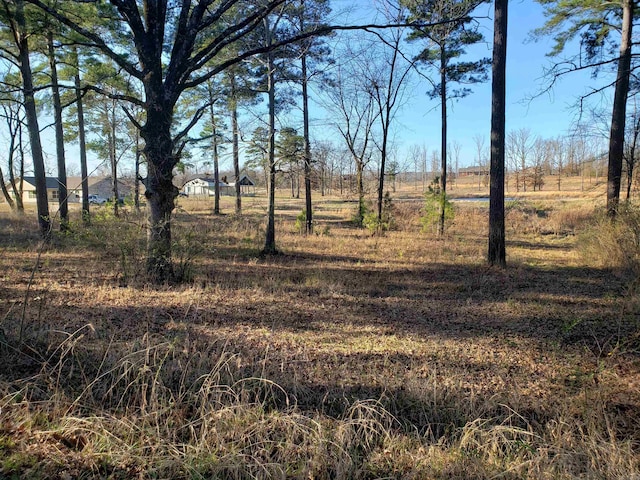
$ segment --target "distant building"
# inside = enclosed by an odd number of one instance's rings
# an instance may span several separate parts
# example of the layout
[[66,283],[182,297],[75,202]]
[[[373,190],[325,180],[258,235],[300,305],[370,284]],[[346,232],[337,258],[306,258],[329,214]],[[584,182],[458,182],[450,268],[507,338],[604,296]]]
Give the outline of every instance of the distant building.
[[[190,196],[215,196],[215,179],[208,176],[200,176],[190,180],[183,185],[182,192]],[[244,173],[240,178],[239,182],[241,189],[241,194],[244,195],[251,193],[251,188],[255,193],[255,183]],[[235,195],[235,182],[231,183],[226,182],[226,176],[219,180],[219,190],[221,195],[231,196]]]
[[[215,179],[212,177],[204,176],[200,176],[187,181],[182,188],[182,192],[191,197],[206,196],[215,196]],[[220,194],[223,195],[225,191],[229,189],[229,184],[219,179],[218,183]]]
[[[89,191],[89,195],[94,194],[108,199],[113,197],[112,189],[112,181],[111,177],[88,177]],[[78,203],[82,201],[82,177],[67,177],[67,182],[68,202],[73,203]],[[36,203],[36,194],[35,177],[26,175],[23,179],[23,193],[22,195],[23,203]],[[46,177],[47,197],[49,201],[58,201],[58,191],[59,183],[57,177]],[[118,192],[120,197],[124,197],[133,195],[134,189],[134,179],[118,179]],[[144,193],[144,185],[140,182],[140,192]],[[7,187],[10,192],[13,192],[9,183]]]
[[[255,194],[255,184],[245,173],[240,176],[239,182],[241,194],[244,195]],[[235,195],[235,182],[231,182],[229,185],[233,191],[229,195]]]
[[488,167],[484,166],[472,166],[468,167],[458,168],[458,177],[473,176],[488,176],[490,172]]

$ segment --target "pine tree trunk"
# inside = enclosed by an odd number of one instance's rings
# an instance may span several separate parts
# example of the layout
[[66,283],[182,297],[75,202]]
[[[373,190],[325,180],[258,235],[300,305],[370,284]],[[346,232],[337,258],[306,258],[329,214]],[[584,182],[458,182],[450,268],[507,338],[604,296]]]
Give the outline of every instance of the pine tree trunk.
[[505,146],[505,107],[506,73],[507,33],[508,0],[495,0],[494,33],[494,43],[492,67],[492,104],[491,125],[490,194],[489,230],[488,247],[488,264],[506,267],[504,192]]
[[231,90],[230,94],[231,100],[230,111],[231,109],[232,144],[233,163],[235,180],[235,198],[236,196],[235,212],[237,215],[241,214],[242,209],[240,180],[239,157],[239,133],[237,105],[237,100],[238,92],[236,91],[235,76],[232,72],[230,78]]
[[29,49],[26,31],[26,24],[24,14],[24,4],[23,0],[17,0],[16,5],[15,19],[16,25],[16,40],[19,51],[19,67],[22,79],[25,113],[30,140],[32,161],[35,179],[37,211],[40,233],[45,240],[49,240],[51,233],[51,227],[46,182],[46,175],[38,121],[38,116],[35,101],[32,72],[30,66]]
[[116,120],[115,115],[116,103],[114,99],[112,102],[111,118],[109,121],[109,127],[110,129],[108,137],[109,141],[109,153],[111,169],[112,183],[113,207],[114,216],[119,217],[119,208],[118,203],[119,197],[118,186],[117,163],[116,140]]
[[610,217],[615,217],[618,209],[621,186],[626,112],[626,106],[629,87],[632,41],[632,33],[634,0],[623,0],[622,32],[616,84],[615,89],[610,134],[607,191],[607,212]]
[[301,74],[302,78],[303,117],[304,156],[304,174],[305,196],[305,208],[306,216],[305,231],[307,235],[313,233],[312,191],[311,190],[311,158],[310,137],[309,118],[308,95],[308,85],[306,55],[303,55],[301,60],[302,64],[302,70]]
[[50,30],[47,34],[48,57],[50,65],[54,112],[54,117],[58,179],[58,198],[60,218],[60,230],[65,232],[68,228],[69,221],[68,214],[68,200],[65,156],[64,145],[64,137],[62,119],[62,108],[58,83],[57,66],[54,49],[53,38],[53,34]]
[[214,207],[213,211],[214,215],[220,215],[220,190],[219,167],[218,140],[214,103],[213,92],[210,84],[208,84],[209,101],[210,105],[209,108],[210,120],[212,131],[212,144],[214,168]]
[[140,160],[141,156],[139,131],[136,129],[136,141],[135,154],[134,193],[134,207],[137,212],[141,211],[140,210]]
[[273,254],[277,253],[275,237],[275,179],[276,175],[275,152],[275,81],[274,77],[275,69],[273,58],[273,54],[269,51],[268,56],[268,86],[269,132],[268,149],[269,183],[268,190],[269,195],[268,204],[268,214],[266,235],[264,248],[262,254]]
[[178,189],[173,184],[173,169],[177,163],[177,159],[174,155],[174,147],[171,132],[172,117],[170,113],[164,113],[162,104],[158,104],[156,109],[151,108],[147,110],[147,123],[142,127],[141,135],[145,142],[144,153],[147,160],[147,173],[145,195],[148,206],[147,261],[147,273],[154,283],[161,283],[174,280],[174,272],[171,260],[171,218],[175,205],[175,199],[178,194]]
[[85,224],[90,223],[89,191],[87,157],[85,127],[84,114],[79,65],[77,50],[74,49],[74,56],[76,72],[74,79],[76,100],[80,157],[82,201],[82,219]]
[[440,47],[441,59],[440,57],[441,86],[441,148],[441,181],[440,204],[440,219],[438,227],[438,233],[440,236],[444,235],[445,225],[446,198],[447,184],[447,98],[446,83],[447,79],[446,74],[446,58],[444,44]]

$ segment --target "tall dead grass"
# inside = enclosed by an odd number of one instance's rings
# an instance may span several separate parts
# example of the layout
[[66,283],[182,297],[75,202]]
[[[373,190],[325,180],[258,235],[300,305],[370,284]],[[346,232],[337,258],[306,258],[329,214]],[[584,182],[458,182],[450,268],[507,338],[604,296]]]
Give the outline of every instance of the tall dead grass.
[[602,212],[595,216],[588,229],[584,230],[580,237],[579,247],[586,260],[601,267],[627,270],[640,275],[640,210],[637,206],[627,205],[621,208],[614,222]]
[[[506,393],[481,394],[457,377],[445,377],[429,364],[439,361],[434,356],[412,360],[413,351],[426,339],[387,333],[393,325],[370,323],[367,338],[350,338],[336,326],[343,311],[329,308],[340,300],[339,309],[364,308],[354,300],[361,291],[391,303],[410,286],[356,285],[361,263],[373,264],[382,271],[395,260],[402,265],[445,258],[447,264],[479,262],[481,247],[472,242],[486,230],[484,211],[476,207],[460,210],[445,240],[416,239],[420,216],[410,203],[397,210],[408,226],[406,232],[389,232],[383,241],[347,227],[342,236],[316,235],[303,242],[299,235],[281,236],[293,252],[313,246],[319,261],[332,254],[342,259],[333,270],[301,275],[294,255],[283,261],[283,272],[273,273],[254,255],[260,249],[260,219],[228,216],[209,223],[190,212],[178,213],[184,227],[176,238],[177,254],[188,268],[195,284],[207,282],[208,255],[224,258],[214,268],[259,267],[188,291],[168,286],[154,293],[168,301],[211,302],[236,290],[263,300],[266,309],[280,297],[316,293],[328,325],[310,324],[302,334],[324,342],[321,348],[306,352],[293,336],[301,326],[286,325],[282,332],[258,323],[268,341],[267,347],[245,335],[243,345],[235,345],[213,328],[205,335],[201,326],[189,324],[191,303],[176,329],[137,328],[143,333],[122,334],[128,324],[118,315],[100,324],[78,323],[74,328],[61,326],[74,312],[77,291],[71,290],[59,310],[47,310],[51,318],[39,318],[20,334],[21,319],[17,308],[5,308],[0,326],[0,478],[37,478],[306,479],[632,479],[640,473],[640,412],[633,388],[613,392],[604,375],[578,374],[571,385],[553,384],[549,397],[526,397],[515,382]],[[131,299],[147,294],[142,275],[141,219],[130,217],[123,223],[99,217],[92,227],[57,239],[58,255],[75,252],[80,263],[87,258],[111,273],[88,278],[79,287],[89,295]],[[553,222],[579,230],[583,220],[579,213],[538,214],[545,209],[526,206],[514,210],[512,228],[519,229],[535,216],[537,233],[552,228]],[[372,365],[354,365],[350,388],[332,389],[342,379],[322,377],[311,365],[313,355],[321,356],[320,364],[347,360],[355,351],[354,342]],[[306,381],[287,370],[288,356],[277,356],[288,338],[301,353],[295,358]],[[38,285],[37,295],[25,299],[28,314],[45,310],[46,286]],[[42,268],[50,286],[65,265],[52,260]],[[452,283],[453,295],[464,294],[461,278],[437,278]],[[292,316],[283,306],[273,312],[272,324]],[[492,342],[514,342],[500,333],[486,331]],[[624,374],[597,359],[612,378]],[[231,313],[251,316],[245,302]],[[521,355],[524,341],[513,347],[514,360]],[[464,361],[453,351],[448,352],[447,362]],[[448,322],[461,312],[446,312]],[[326,337],[313,333],[326,327]],[[15,287],[4,281],[3,292]],[[483,278],[468,288],[475,291]],[[478,359],[489,364],[498,359]]]
[[[90,341],[93,331],[89,325],[69,334],[58,345],[51,345],[35,373],[10,383],[2,382],[0,401],[2,416],[0,431],[0,474],[9,478],[197,478],[262,479],[479,478],[548,479],[599,478],[612,479],[633,478],[640,470],[640,460],[636,450],[640,437],[637,431],[622,435],[616,424],[624,418],[624,412],[611,413],[597,387],[584,392],[590,400],[559,404],[554,411],[533,413],[523,408],[518,397],[504,398],[468,397],[461,386],[445,386],[435,378],[405,385],[414,401],[408,403],[389,393],[370,399],[346,401],[339,414],[328,415],[321,406],[298,408],[297,399],[268,377],[249,376],[225,344],[205,342],[193,334],[180,339],[147,334],[137,342],[100,344]],[[5,361],[24,354],[14,349],[11,335],[2,342],[13,350],[3,356]]]

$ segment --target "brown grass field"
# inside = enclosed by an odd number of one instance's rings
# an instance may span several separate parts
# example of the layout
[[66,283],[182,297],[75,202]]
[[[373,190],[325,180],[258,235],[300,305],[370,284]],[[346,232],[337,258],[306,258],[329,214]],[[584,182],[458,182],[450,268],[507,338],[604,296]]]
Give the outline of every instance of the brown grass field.
[[[284,189],[277,199],[277,242],[281,255],[261,258],[266,206],[261,194],[243,199],[243,216],[233,216],[230,198],[223,198],[223,216],[213,217],[211,200],[180,199],[174,218],[174,259],[183,283],[156,287],[144,281],[144,216],[128,210],[117,220],[104,207],[94,208],[90,227],[74,223],[70,234],[57,234],[46,247],[39,242],[33,211],[23,219],[0,209],[0,478],[5,479],[601,479],[640,479],[640,298],[637,267],[640,262],[640,215],[632,212],[614,227],[600,218],[604,186],[565,179],[562,192],[553,191],[553,179],[542,192],[507,192],[514,198],[507,206],[508,269],[489,268],[485,262],[488,203],[475,201],[454,202],[456,214],[443,239],[421,229],[421,186],[402,185],[392,194],[395,229],[376,236],[349,223],[356,204],[343,198],[315,196],[315,234],[306,237],[296,232],[295,221],[304,200],[287,198]],[[470,179],[450,188],[453,197],[486,196]]]

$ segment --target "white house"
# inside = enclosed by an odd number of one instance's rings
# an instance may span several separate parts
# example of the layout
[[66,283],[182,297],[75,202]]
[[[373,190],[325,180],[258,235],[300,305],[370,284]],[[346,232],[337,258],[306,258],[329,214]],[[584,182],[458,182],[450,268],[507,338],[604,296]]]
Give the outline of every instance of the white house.
[[[190,196],[215,196],[215,179],[211,177],[203,177],[194,178],[183,185],[182,192]],[[221,195],[225,190],[229,189],[229,185],[221,180],[218,183]]]
[[[192,179],[185,183],[182,188],[182,192],[190,196],[215,196],[215,178],[208,176],[200,176]],[[244,173],[240,178],[239,182],[242,195],[246,195],[251,193],[255,193],[255,183]],[[230,196],[235,195],[235,182],[226,183],[226,177],[222,177],[219,181],[219,190],[221,195]]]

